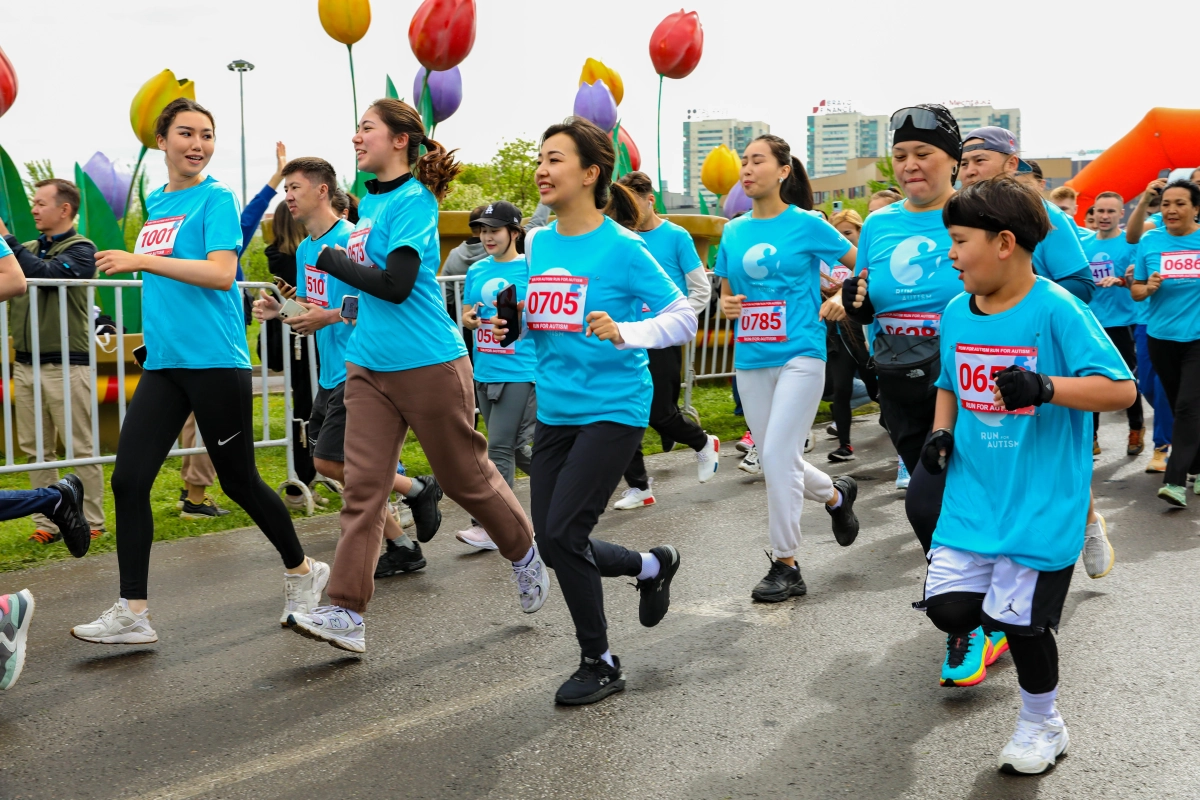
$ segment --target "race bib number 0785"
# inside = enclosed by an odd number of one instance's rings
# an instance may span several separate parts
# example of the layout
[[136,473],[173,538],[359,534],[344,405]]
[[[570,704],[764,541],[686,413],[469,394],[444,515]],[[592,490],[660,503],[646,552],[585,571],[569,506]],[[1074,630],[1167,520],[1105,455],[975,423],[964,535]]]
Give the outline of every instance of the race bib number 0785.
[[531,277],[525,301],[525,312],[528,329],[535,330],[566,332],[582,332],[584,328],[584,312],[588,282],[586,278],[564,275],[540,275]]
[[1160,275],[1163,279],[1176,278],[1200,278],[1200,251],[1179,251],[1175,252],[1163,252],[1161,259]]
[[786,302],[782,301],[744,301],[738,323],[737,342],[753,343],[770,342],[787,342]]
[[1014,364],[1027,370],[1037,372],[1037,348],[963,344],[956,344],[955,362],[956,375],[961,405],[968,410],[983,412],[1034,415],[1033,406],[1020,409],[1004,409],[997,406],[994,401],[995,384],[994,379],[996,374]]

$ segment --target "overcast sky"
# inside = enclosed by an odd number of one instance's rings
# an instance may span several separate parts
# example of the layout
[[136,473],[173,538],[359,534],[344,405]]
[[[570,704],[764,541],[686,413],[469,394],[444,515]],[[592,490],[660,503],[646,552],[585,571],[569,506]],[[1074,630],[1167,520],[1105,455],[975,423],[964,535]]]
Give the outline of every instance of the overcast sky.
[[[1023,150],[1035,156],[1106,147],[1129,130],[1152,106],[1195,107],[1198,83],[1193,69],[1169,69],[1190,51],[1163,49],[1169,33],[1200,30],[1200,5],[1174,3],[1169,23],[1156,2],[1140,14],[1106,13],[1106,5],[1018,0],[987,7],[958,2],[796,2],[792,0],[693,0],[705,28],[705,56],[686,80],[666,82],[663,105],[663,171],[670,188],[680,189],[683,120],[689,108],[750,120],[766,120],[804,159],[807,115],[821,99],[849,100],[863,113],[885,114],[913,102],[978,99],[1022,110]],[[273,172],[273,142],[284,139],[292,156],[316,155],[328,158],[341,173],[352,169],[352,106],[346,48],[323,33],[314,0],[202,0],[188,3],[79,0],[11,1],[0,6],[0,44],[14,64],[21,84],[17,103],[0,121],[0,142],[17,162],[47,157],[61,176],[99,150],[114,159],[135,160],[139,146],[128,124],[128,108],[138,86],[165,67],[196,82],[197,99],[216,113],[219,143],[210,173],[236,187],[241,183],[237,78],[225,65],[237,57],[257,65],[246,78],[246,129],[250,194]],[[654,173],[656,78],[648,54],[648,38],[661,17],[680,8],[675,0],[570,0],[540,4],[521,0],[480,0],[476,47],[462,66],[465,102],[456,115],[438,127],[437,138],[470,161],[486,161],[505,138],[535,137],[549,124],[569,114],[583,60],[595,56],[623,74],[626,90],[620,116],[643,152],[643,169]],[[383,93],[385,73],[409,101],[416,65],[406,33],[418,0],[373,0],[371,31],[354,48],[360,110]],[[166,179],[160,156],[150,155],[153,181]]]

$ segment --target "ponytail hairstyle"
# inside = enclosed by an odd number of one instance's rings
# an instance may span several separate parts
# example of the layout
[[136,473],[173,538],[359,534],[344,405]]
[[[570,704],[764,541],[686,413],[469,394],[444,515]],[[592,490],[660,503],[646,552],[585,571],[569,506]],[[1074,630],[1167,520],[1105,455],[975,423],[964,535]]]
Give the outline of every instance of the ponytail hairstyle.
[[[415,177],[431,191],[439,202],[443,200],[453,179],[462,171],[462,166],[453,158],[457,150],[448,151],[439,143],[427,136],[419,114],[413,107],[398,99],[382,98],[373,102],[367,110],[374,109],[393,136],[408,134],[407,161]],[[426,147],[426,155],[420,155],[420,146]]]
[[542,143],[555,135],[564,134],[574,141],[583,170],[596,165],[599,169],[599,176],[594,186],[594,206],[626,228],[636,231],[640,226],[643,214],[641,202],[627,186],[612,181],[616,157],[610,136],[593,123],[581,117],[571,116],[562,123],[548,127],[541,138]]
[[813,197],[808,175],[802,163],[796,158],[792,156],[789,144],[782,138],[773,134],[762,134],[753,141],[763,141],[767,144],[780,166],[791,166],[791,171],[780,187],[780,196],[784,202],[806,210],[813,210]]

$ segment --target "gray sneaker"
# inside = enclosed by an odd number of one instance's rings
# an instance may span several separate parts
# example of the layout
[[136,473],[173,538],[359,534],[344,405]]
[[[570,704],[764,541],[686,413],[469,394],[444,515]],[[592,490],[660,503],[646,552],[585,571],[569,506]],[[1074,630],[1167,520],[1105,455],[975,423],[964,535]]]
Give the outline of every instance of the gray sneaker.
[[314,609],[308,613],[297,612],[289,615],[288,622],[290,627],[298,633],[312,639],[328,643],[334,647],[356,653],[365,653],[365,624],[360,615],[337,606],[323,606]]
[[513,581],[517,584],[519,592],[519,599],[522,610],[526,613],[533,613],[539,610],[547,598],[550,586],[550,580],[548,571],[535,544],[533,551],[533,556],[529,563],[524,566],[512,565],[513,573]]
[[73,627],[70,633],[77,639],[94,643],[117,644],[147,644],[157,642],[158,638],[150,623],[150,615],[148,611],[141,614],[136,614],[130,610],[127,601],[121,599],[106,611],[94,622]]
[[1115,552],[1106,534],[1106,524],[1104,518],[1098,514],[1098,522],[1087,526],[1082,554],[1084,565],[1089,576],[1094,579],[1102,578],[1110,572],[1115,562]]

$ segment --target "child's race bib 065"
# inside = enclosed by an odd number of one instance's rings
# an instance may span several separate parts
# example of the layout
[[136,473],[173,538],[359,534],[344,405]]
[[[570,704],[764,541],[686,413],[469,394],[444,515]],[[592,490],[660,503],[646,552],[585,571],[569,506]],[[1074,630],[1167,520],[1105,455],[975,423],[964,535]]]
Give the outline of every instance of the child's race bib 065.
[[1037,368],[1037,348],[963,344],[959,342],[956,346],[955,363],[960,401],[963,408],[974,411],[1026,415],[1033,415],[1035,410],[1032,406],[1021,409],[1002,409],[994,403],[994,376],[1012,364],[1035,373]]
[[164,257],[172,255],[174,242],[186,216],[181,215],[151,220],[145,223],[138,237],[134,253]]
[[584,312],[588,282],[586,278],[555,274],[531,276],[525,303],[525,312],[528,329],[535,330],[569,332],[582,332],[584,328]]

